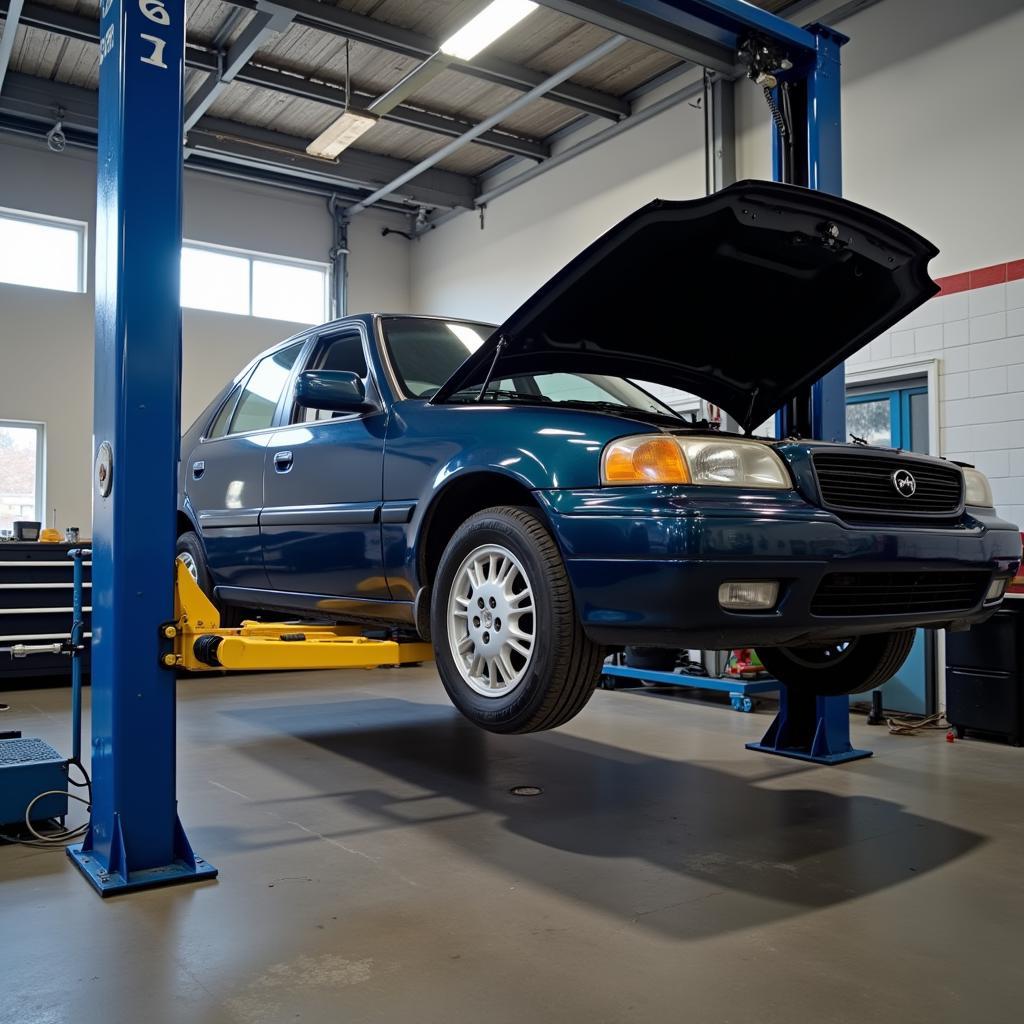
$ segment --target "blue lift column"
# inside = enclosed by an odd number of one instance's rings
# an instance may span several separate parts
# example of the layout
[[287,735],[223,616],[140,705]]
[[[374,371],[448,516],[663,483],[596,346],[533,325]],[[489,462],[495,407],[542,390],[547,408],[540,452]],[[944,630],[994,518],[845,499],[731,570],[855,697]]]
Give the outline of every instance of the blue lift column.
[[[816,38],[816,59],[811,67],[794,69],[790,76],[791,122],[796,152],[794,160],[784,159],[786,140],[781,137],[776,121],[773,125],[773,178],[839,195],[842,191],[840,80],[840,48],[848,38],[822,25],[812,25],[808,29]],[[779,712],[761,742],[746,745],[750,749],[828,765],[872,756],[870,751],[853,748],[850,737],[848,697],[817,697],[794,694],[781,687]],[[842,442],[846,439],[845,376],[842,364],[781,410],[776,419],[778,437],[791,435]],[[776,103],[781,103],[780,89],[775,90]]]
[[193,853],[177,816],[175,768],[175,673],[161,666],[160,624],[172,620],[180,405],[181,319],[179,293],[181,226],[183,74],[185,27],[185,0],[102,0],[100,34],[99,141],[97,163],[96,309],[93,471],[92,810],[86,841],[67,852],[101,895],[215,876],[216,870]]

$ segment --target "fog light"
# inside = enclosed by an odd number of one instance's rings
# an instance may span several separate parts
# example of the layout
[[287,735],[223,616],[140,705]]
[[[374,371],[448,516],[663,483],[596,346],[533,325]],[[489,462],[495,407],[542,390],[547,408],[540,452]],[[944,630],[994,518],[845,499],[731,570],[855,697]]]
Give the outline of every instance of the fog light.
[[736,610],[767,610],[774,607],[778,598],[779,585],[778,581],[752,581],[748,582],[729,582],[721,584],[718,591],[719,603],[724,608]]
[[1009,582],[1007,578],[993,579],[989,587],[985,597],[985,602],[993,601],[1002,598]]

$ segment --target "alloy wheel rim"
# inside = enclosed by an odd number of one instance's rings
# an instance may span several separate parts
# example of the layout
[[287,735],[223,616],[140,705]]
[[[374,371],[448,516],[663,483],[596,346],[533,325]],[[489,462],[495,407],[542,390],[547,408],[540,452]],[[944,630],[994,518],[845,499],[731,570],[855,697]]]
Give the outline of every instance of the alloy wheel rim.
[[501,545],[489,544],[477,547],[465,557],[455,574],[449,594],[447,612],[448,638],[453,659],[464,681],[477,693],[489,698],[505,697],[521,684],[531,664],[536,644],[536,622],[532,587],[523,565],[513,553]]

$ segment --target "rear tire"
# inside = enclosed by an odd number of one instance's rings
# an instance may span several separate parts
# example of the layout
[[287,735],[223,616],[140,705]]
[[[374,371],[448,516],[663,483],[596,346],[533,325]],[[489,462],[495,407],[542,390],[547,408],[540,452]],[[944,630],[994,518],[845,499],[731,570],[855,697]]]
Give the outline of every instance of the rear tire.
[[431,631],[439,675],[454,705],[476,725],[495,733],[527,733],[555,728],[569,721],[584,707],[600,680],[604,651],[586,637],[578,618],[567,573],[555,541],[538,515],[525,507],[501,506],[481,511],[468,519],[451,538],[441,559],[432,592]]
[[793,691],[823,696],[842,696],[867,692],[879,688],[897,673],[909,654],[914,642],[915,629],[889,633],[864,635],[841,643],[782,648],[758,648],[757,653],[765,669],[774,677]]

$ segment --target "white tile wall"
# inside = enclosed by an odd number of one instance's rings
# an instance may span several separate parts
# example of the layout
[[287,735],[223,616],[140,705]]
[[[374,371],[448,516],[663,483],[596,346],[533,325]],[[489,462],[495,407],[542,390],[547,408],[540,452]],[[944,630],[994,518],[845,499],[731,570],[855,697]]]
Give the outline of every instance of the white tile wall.
[[1024,526],[1024,279],[934,298],[849,360],[850,366],[866,370],[882,360],[918,356],[939,359],[940,386],[941,455],[975,465],[989,476],[998,510],[1003,517]]

